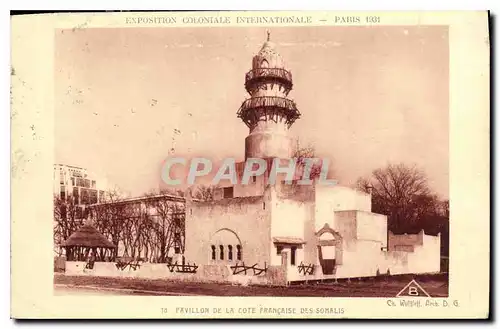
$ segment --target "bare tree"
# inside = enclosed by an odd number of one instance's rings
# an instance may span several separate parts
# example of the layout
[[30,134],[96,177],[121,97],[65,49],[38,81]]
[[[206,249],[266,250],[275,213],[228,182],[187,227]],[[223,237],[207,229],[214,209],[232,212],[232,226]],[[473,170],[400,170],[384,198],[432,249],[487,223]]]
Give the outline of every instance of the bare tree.
[[[132,257],[141,257],[142,255],[143,249],[147,249],[145,246],[145,237],[147,234],[147,223],[148,221],[147,210],[144,205],[141,201],[140,203],[133,203],[130,207],[132,222],[130,234],[130,238],[131,242],[130,245]],[[147,255],[144,256],[147,258]]]
[[406,231],[413,226],[421,218],[435,211],[438,200],[431,192],[428,186],[427,177],[423,171],[414,166],[408,166],[404,164],[391,164],[384,168],[374,170],[370,178],[363,178],[358,180],[357,185],[359,189],[372,194],[372,210],[375,212],[388,215],[388,223],[389,229],[395,233],[401,233]]
[[[185,194],[185,193],[182,189],[166,188],[164,187],[160,189],[159,194],[166,194],[170,195],[183,197]],[[148,194],[150,195],[154,195],[154,191],[153,191]]]
[[54,196],[54,212],[53,216],[54,220],[53,236],[54,240],[54,250],[59,257],[63,254],[62,244],[84,223],[84,213],[81,206],[76,203],[74,198],[71,195],[62,200],[59,196]]
[[137,258],[144,258],[152,261],[163,262],[168,262],[172,253],[183,253],[185,244],[185,223],[184,202],[172,197],[185,195],[182,190],[163,190],[161,194],[154,193],[145,194],[146,198],[141,200],[126,200],[121,192],[115,189],[106,192],[99,204],[83,207],[75,204],[71,196],[64,200],[56,197],[54,201],[54,250],[60,254],[62,253],[61,244],[88,219],[92,220],[94,227],[115,245],[119,247],[115,251],[111,258],[122,256]]
[[[105,193],[103,203],[93,206],[91,212],[95,222],[94,224],[97,230],[107,237],[115,246],[119,246],[121,241],[123,244],[124,231],[128,229],[130,216],[130,208],[128,204],[122,201],[123,199],[121,192],[117,190],[110,190]],[[118,257],[118,249],[115,249],[113,257]],[[124,244],[127,252],[127,246]]]
[[[299,143],[298,139],[292,154],[292,158],[297,158],[297,166],[306,166],[306,159],[316,158],[316,152],[314,146],[310,144],[305,146],[300,145],[300,141]],[[309,178],[312,180],[319,178],[321,172],[322,164],[320,163],[313,164]]]
[[[175,200],[171,197],[184,195],[181,190],[162,190],[160,194],[153,192],[146,194],[144,200],[126,200],[120,192],[116,190],[107,191],[102,203],[91,206],[91,213],[95,227],[117,246],[119,246],[113,257],[120,256],[124,257],[141,258],[159,262],[167,262],[172,251],[180,253],[184,251],[184,206],[182,201]],[[118,249],[122,253],[118,256]]]
[[194,189],[190,191],[192,197],[199,200],[206,201],[212,201],[214,198],[214,191],[216,187],[215,186],[197,185]]
[[438,206],[438,210],[439,214],[447,218],[449,218],[449,200],[443,200],[445,201],[441,201]]
[[149,194],[145,200],[146,207],[150,208],[149,216],[154,234],[154,239],[156,243],[156,261],[163,263],[169,261],[172,249],[176,253],[182,253],[184,250],[184,240],[185,236],[184,225],[184,204],[171,200],[170,196]]
[[137,235],[140,232],[137,232],[137,227],[141,218],[136,217],[134,213],[135,204],[128,204],[124,209],[124,215],[121,221],[122,225],[121,229],[122,229],[120,237],[124,248],[123,253],[123,257],[130,257],[135,258],[136,250],[135,244]]

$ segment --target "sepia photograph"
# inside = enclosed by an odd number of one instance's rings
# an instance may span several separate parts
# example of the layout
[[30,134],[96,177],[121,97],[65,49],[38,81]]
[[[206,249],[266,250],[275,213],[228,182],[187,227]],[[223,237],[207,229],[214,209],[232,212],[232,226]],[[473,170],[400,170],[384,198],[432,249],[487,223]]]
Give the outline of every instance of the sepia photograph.
[[[448,199],[448,85],[448,28],[444,26],[373,27],[186,28],[150,28],[59,30],[55,31],[55,56],[54,273],[55,294],[144,294],[167,295],[395,297],[398,293],[445,297],[448,293],[449,204]],[[302,184],[298,177],[310,159],[320,160],[309,169],[310,184]],[[290,159],[295,159],[293,177],[271,177],[273,172],[286,174]],[[262,173],[255,170],[256,159],[264,159]],[[332,184],[321,184],[320,175],[324,172]]]
[[105,319],[275,319],[484,319],[490,317],[490,219],[489,12],[255,12],[249,11],[185,12],[62,13],[18,16],[12,19],[11,108],[11,318]]

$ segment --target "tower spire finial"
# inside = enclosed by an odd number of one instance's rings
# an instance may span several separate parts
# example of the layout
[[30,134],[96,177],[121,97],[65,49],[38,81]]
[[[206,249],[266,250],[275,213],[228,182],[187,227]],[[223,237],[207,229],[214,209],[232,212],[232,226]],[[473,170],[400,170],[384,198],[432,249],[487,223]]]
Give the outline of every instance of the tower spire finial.
[[270,39],[270,31],[271,30],[267,29],[267,40],[269,43]]

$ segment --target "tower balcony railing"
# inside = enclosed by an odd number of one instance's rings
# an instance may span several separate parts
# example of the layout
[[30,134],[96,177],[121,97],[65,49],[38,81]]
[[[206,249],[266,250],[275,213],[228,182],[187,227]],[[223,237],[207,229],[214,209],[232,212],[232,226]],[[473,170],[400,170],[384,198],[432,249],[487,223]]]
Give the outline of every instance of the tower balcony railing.
[[294,101],[283,97],[275,96],[262,96],[258,97],[252,97],[244,101],[237,113],[237,116],[243,120],[249,127],[262,116],[272,116],[270,117],[278,116],[284,118],[286,122],[290,125],[301,115]]
[[245,77],[245,85],[247,90],[255,83],[268,79],[274,79],[278,80],[285,85],[287,89],[291,89],[293,84],[292,81],[292,73],[282,68],[256,68],[258,69],[253,69],[248,72]]

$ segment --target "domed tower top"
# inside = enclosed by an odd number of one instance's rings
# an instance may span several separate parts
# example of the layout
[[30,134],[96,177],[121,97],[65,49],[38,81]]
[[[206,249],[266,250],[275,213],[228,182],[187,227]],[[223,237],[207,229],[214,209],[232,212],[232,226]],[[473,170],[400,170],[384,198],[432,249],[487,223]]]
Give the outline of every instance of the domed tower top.
[[273,80],[282,85],[282,92],[286,95],[292,90],[293,85],[291,72],[285,69],[285,64],[281,55],[277,52],[275,44],[270,39],[270,32],[267,30],[267,39],[262,46],[259,52],[253,57],[252,68],[246,75],[245,80],[245,85],[246,89],[250,94],[254,94],[255,88],[262,84],[266,80]]
[[276,47],[270,40],[270,33],[268,32],[267,40],[257,54],[253,57],[252,68],[245,76],[245,87],[250,97],[243,102],[236,115],[249,127],[249,134],[245,140],[245,158],[289,158],[291,153],[291,146],[288,131],[291,125],[301,116],[294,101],[288,98],[288,94],[292,89],[293,85],[291,72],[284,68],[284,62],[280,54],[276,51]]
[[253,57],[252,69],[269,68],[279,68],[283,69],[285,65],[282,57],[276,50],[275,44],[270,40],[270,33],[271,32],[267,31],[267,41],[263,45],[261,49],[258,54]]

